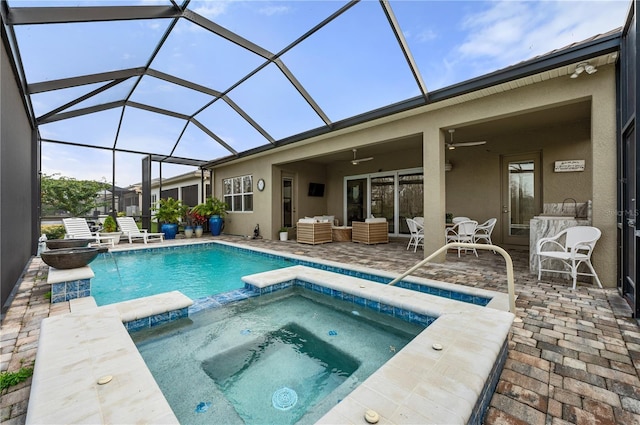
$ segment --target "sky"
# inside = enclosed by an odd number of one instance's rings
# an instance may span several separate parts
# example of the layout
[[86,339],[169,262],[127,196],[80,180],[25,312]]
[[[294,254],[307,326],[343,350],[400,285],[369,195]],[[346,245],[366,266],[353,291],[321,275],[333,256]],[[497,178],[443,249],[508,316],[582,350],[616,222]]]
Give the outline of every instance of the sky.
[[[110,109],[102,112],[40,125],[41,136],[48,139],[118,149],[211,160],[256,147],[324,125],[323,117],[316,113],[273,63],[260,69],[266,60],[187,21],[180,20],[149,68],[196,83],[216,92],[223,92],[262,128],[264,135],[251,126],[226,101],[214,101],[214,96],[178,86],[147,75],[138,82],[132,78],[69,109],[73,110],[125,98],[136,87],[128,100],[193,117],[233,150],[223,147],[195,125],[182,119],[131,107]],[[389,0],[428,91],[435,90],[500,69],[622,26],[631,1],[455,1]],[[377,1],[364,0],[280,56],[281,61],[307,91],[331,123],[421,94],[418,84],[414,80]],[[141,20],[133,21],[17,26],[16,34],[28,84],[76,76],[146,66],[156,44],[168,26],[169,20]],[[344,5],[345,1],[192,1],[188,8],[272,53],[277,53]],[[112,181],[112,151],[77,147],[54,143],[42,143],[42,172],[84,179]],[[31,95],[35,116],[41,116],[105,84],[100,83]],[[115,184],[123,187],[141,181],[141,155],[119,152],[116,156]],[[9,0],[10,7],[46,6],[168,4],[164,1],[117,0],[113,1],[36,2]],[[190,171],[191,167],[163,165],[163,178]],[[249,78],[235,88],[234,83],[249,74]],[[159,177],[158,165],[154,164],[153,177]]]

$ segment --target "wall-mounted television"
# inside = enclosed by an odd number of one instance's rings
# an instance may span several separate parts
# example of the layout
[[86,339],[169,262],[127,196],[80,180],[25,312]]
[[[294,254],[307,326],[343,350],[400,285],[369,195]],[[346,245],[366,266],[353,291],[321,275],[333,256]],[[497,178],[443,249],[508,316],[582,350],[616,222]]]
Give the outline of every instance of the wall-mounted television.
[[309,184],[308,196],[313,197],[323,197],[324,193],[325,185],[321,183],[312,183],[314,182],[310,183]]

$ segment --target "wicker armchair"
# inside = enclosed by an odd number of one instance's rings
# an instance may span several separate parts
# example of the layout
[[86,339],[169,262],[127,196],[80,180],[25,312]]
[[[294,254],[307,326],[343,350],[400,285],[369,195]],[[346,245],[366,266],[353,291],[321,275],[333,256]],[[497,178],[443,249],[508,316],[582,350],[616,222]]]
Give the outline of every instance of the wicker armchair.
[[372,244],[387,243],[389,242],[388,231],[388,221],[384,218],[369,218],[362,222],[352,222],[352,241],[357,243]]
[[328,221],[320,222],[314,219],[300,219],[297,223],[297,243],[316,244],[332,242],[332,223]]

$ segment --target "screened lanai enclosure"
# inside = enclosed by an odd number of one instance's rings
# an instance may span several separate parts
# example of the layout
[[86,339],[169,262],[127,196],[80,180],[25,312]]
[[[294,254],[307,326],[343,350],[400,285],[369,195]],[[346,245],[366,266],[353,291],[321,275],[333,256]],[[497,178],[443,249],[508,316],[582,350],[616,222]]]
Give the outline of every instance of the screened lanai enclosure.
[[[416,11],[436,22],[437,2],[301,2],[121,1],[80,3],[11,1],[3,2],[3,14],[14,54],[19,57],[27,104],[37,125],[47,158],[71,152],[70,147],[93,147],[104,153],[84,151],[81,155],[105,162],[113,151],[117,175],[121,164],[128,164],[141,155],[151,155],[153,162],[199,166],[208,161],[231,157],[308,137],[309,131],[329,131],[348,118],[416,96],[428,96],[418,66],[432,70],[447,47],[443,45],[436,51],[425,51],[415,40],[413,48],[403,34],[402,20],[407,28],[415,25]],[[434,86],[453,83],[473,76],[473,69],[471,74],[454,75],[433,82]],[[413,51],[421,54],[416,60]]]
[[[216,167],[326,141],[329,137],[422,108],[425,114],[442,104],[452,108],[480,98],[572,74],[584,60],[592,60],[602,75],[617,64],[622,26],[635,35],[635,19],[624,21],[637,2],[453,2],[388,0],[336,1],[199,1],[153,0],[57,1],[0,0],[3,46],[3,200],[22,200],[28,187],[29,223],[21,227],[12,224],[27,217],[3,206],[3,249],[8,253],[11,242],[27,231],[33,236],[17,261],[3,262],[2,301],[34,249],[40,232],[39,179],[42,174],[110,182],[113,193],[121,191],[131,197],[117,203],[150,219],[150,208],[157,198],[187,193],[191,203],[203,200],[221,180],[245,176],[256,183],[252,170],[229,176]],[[369,142],[371,150],[359,149],[358,158],[376,156],[362,170],[390,154],[410,149],[415,163],[398,165],[393,182],[379,173],[383,166],[364,171],[347,170],[338,185],[351,192],[351,198],[330,193],[333,187],[327,183],[327,199],[344,199],[344,223],[367,214],[384,216],[393,209],[392,234],[407,232],[402,217],[421,213],[434,188],[424,193],[426,131]],[[434,124],[430,139],[440,144],[457,123],[456,141],[463,142],[500,127],[514,134],[525,130],[507,113],[482,121],[462,112]],[[315,169],[342,171],[341,161],[348,165],[356,139],[343,146],[334,141],[330,151],[318,149],[289,158],[283,156],[271,171],[285,164],[303,169],[313,158]],[[592,119],[593,106],[583,98],[578,109],[566,104],[541,104],[548,110],[563,110]],[[521,113],[542,126],[541,111],[533,104]],[[284,195],[273,204],[255,203],[271,213],[287,202]],[[457,162],[449,184],[453,185],[463,169]],[[113,204],[102,212],[115,212],[116,196],[110,198]],[[459,162],[474,154],[458,151]],[[267,177],[267,192],[277,185]],[[502,134],[506,151],[511,135]],[[268,227],[283,225],[274,218]],[[586,70],[576,82],[585,82]]]
[[[176,174],[168,163],[198,168],[206,162],[221,161],[304,139],[402,109],[426,103],[433,92],[549,51],[548,44],[534,44],[520,57],[473,50],[475,40],[467,34],[470,27],[481,25],[470,19],[497,20],[500,7],[466,1],[453,9],[438,1],[327,1],[263,2],[129,0],[72,2],[68,1],[2,1],[3,23],[18,69],[27,107],[42,141],[42,168],[56,172],[73,163],[97,179],[104,177],[123,187],[141,180],[141,157],[149,156],[154,163],[165,164],[164,175]],[[556,48],[580,40],[581,34],[573,34],[553,44]],[[587,6],[574,5],[571,13],[591,12]],[[502,38],[504,48],[523,40]]]

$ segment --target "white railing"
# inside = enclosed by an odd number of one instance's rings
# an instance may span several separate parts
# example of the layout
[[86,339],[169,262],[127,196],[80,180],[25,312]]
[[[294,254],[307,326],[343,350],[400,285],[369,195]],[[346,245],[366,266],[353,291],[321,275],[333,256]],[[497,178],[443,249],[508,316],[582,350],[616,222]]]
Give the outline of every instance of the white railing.
[[496,252],[502,255],[506,261],[509,305],[509,311],[514,314],[516,313],[515,300],[514,275],[513,270],[513,263],[511,257],[504,249],[494,245],[486,244],[463,243],[455,242],[451,242],[440,248],[426,258],[422,260],[411,268],[387,284],[389,285],[394,285],[437,256],[451,248],[459,248],[490,250]]

